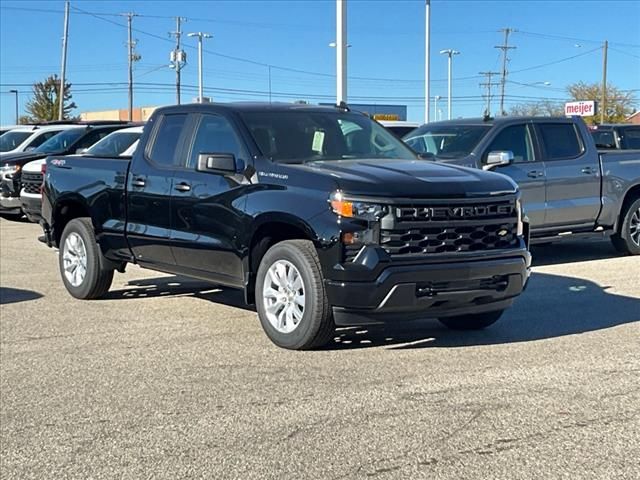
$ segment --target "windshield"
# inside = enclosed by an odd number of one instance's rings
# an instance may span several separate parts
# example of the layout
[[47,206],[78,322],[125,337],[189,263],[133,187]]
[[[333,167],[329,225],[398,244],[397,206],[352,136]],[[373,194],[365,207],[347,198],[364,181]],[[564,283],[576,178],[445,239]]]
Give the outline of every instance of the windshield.
[[404,140],[413,150],[419,153],[430,153],[441,158],[457,158],[464,157],[470,154],[490,129],[490,125],[425,125],[406,136]]
[[141,135],[141,132],[117,132],[119,131],[110,134],[95,144],[87,150],[86,154],[101,157],[114,157],[122,155],[131,147],[133,143],[137,141]]
[[30,131],[10,131],[5,133],[0,136],[0,152],[5,152],[13,150],[23,143],[27,138],[34,133]]
[[321,160],[336,160],[364,158],[415,159],[415,154],[393,135],[381,126],[364,115],[347,112],[333,111],[322,111],[288,110],[290,111],[250,112],[240,114],[263,154],[271,160],[282,163],[302,163]]
[[55,135],[34,150],[34,151],[39,153],[58,154],[64,153],[66,151],[84,134],[85,130],[84,128],[74,128],[66,130]]

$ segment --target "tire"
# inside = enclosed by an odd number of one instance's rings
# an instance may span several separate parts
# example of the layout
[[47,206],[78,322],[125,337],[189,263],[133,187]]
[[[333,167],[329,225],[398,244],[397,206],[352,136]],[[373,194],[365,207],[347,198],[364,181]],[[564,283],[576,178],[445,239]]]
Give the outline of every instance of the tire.
[[640,255],[640,197],[631,202],[621,215],[620,230],[611,237],[612,243],[618,252],[629,255]]
[[[113,280],[114,270],[103,267],[102,255],[96,241],[92,223],[89,218],[77,218],[70,221],[65,227],[60,240],[59,267],[63,283],[70,294],[74,297],[80,299],[95,299],[103,297],[108,291]],[[66,263],[68,270],[64,271]],[[84,266],[84,275],[81,274]]]
[[461,316],[439,318],[439,321],[449,328],[455,330],[478,330],[483,329],[497,322],[503,313],[503,310],[496,311],[478,314],[473,314]]
[[275,244],[263,256],[258,269],[255,291],[256,305],[260,321],[265,332],[272,342],[283,348],[295,350],[307,350],[325,345],[333,336],[335,327],[325,289],[319,261],[313,242],[305,240],[289,240]]

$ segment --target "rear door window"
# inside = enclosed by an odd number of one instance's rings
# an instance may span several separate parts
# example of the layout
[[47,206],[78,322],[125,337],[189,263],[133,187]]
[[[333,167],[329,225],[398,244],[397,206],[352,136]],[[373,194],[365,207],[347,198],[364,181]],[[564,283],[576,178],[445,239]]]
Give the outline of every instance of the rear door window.
[[575,158],[582,154],[584,149],[578,132],[574,124],[568,123],[550,123],[546,124],[539,124],[539,130],[546,154],[545,160],[558,160]]
[[187,114],[168,114],[162,116],[155,133],[153,144],[148,154],[151,161],[158,166],[167,167],[174,167],[178,166],[182,163],[181,159],[176,154],[184,125],[187,119]]

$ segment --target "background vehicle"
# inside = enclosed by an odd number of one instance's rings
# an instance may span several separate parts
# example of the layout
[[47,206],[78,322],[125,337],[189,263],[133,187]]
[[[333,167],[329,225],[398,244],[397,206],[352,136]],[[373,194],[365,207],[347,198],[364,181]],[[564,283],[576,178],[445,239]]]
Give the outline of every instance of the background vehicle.
[[29,151],[38,147],[46,141],[57,134],[72,126],[66,125],[56,124],[58,125],[32,125],[18,126],[9,130],[4,134],[0,136],[0,161],[4,160],[7,154]]
[[70,125],[64,125],[64,130],[53,136],[36,148],[28,152],[18,152],[2,155],[0,159],[0,214],[9,215],[22,215],[20,198],[21,182],[21,170],[23,166],[32,161],[44,158],[51,154],[62,155],[81,152],[115,130],[126,127],[127,123],[119,122],[93,122]]
[[458,120],[426,124],[406,137],[405,142],[418,152],[430,156],[436,161],[484,169],[491,169],[509,176],[520,186],[524,208],[530,221],[532,241],[547,242],[579,235],[610,235],[616,248],[623,253],[640,254],[640,152],[598,152],[590,132],[581,118],[519,117],[502,117],[485,121],[478,119]]
[[9,131],[15,128],[19,127],[19,125],[3,125],[1,126],[0,127],[0,136]]
[[[22,185],[20,196],[22,210],[31,222],[38,223],[41,218],[42,190],[44,174],[46,170],[46,158],[27,163],[21,170]],[[109,134],[87,149],[82,155],[97,157],[131,156],[135,150],[143,130],[142,125],[118,130]]]
[[588,127],[591,133],[598,149],[636,149],[640,150],[640,125],[626,124],[605,124]]
[[495,322],[526,285],[531,258],[527,250],[527,226],[522,219],[516,184],[503,175],[423,161],[388,131],[364,115],[337,108],[300,104],[184,104],[157,110],[149,121],[131,162],[121,158],[53,157],[47,162],[41,222],[48,245],[60,248],[59,263],[63,282],[73,297],[87,299],[103,296],[109,289],[115,269],[122,271],[127,262],[157,270],[206,279],[217,284],[243,289],[247,303],[255,303],[264,331],[278,346],[299,349],[321,346],[332,337],[335,325],[353,325],[403,320],[413,317],[436,317],[452,328],[481,329]]
[[399,138],[401,138],[408,134],[420,126],[420,123],[416,122],[400,121],[379,121],[380,124],[393,133]]

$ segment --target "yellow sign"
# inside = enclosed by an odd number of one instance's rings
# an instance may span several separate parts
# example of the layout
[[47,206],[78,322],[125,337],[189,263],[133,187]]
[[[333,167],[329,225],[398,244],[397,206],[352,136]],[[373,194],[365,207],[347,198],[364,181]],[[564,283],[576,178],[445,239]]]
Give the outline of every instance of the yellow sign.
[[399,121],[399,115],[397,114],[388,114],[378,113],[373,115],[373,118],[376,120]]

